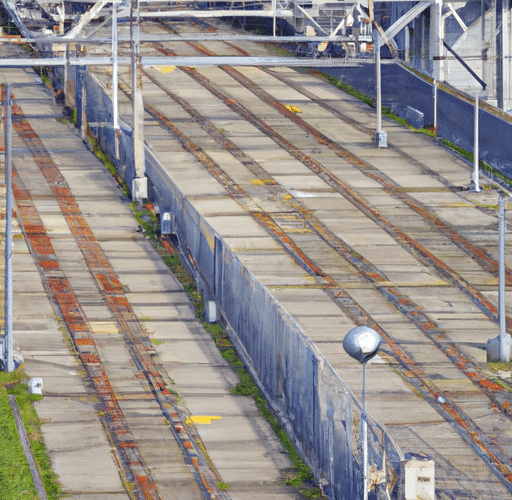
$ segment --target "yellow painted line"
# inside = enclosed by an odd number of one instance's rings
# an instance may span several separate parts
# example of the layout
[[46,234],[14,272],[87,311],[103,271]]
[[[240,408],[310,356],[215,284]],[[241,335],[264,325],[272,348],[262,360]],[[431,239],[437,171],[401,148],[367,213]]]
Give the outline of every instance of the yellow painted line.
[[302,113],[302,110],[296,106],[292,105],[285,105],[286,108],[290,111],[294,113]]
[[475,208],[475,204],[471,203],[465,203],[462,202],[458,203],[449,203],[443,206],[451,208]]
[[162,73],[170,73],[176,69],[176,66],[173,65],[169,66],[160,66],[156,65],[151,67]]
[[436,387],[444,391],[476,391],[474,392],[480,391],[480,388],[475,385],[470,379],[436,379],[434,382]]
[[124,395],[120,394],[116,394],[116,399],[119,400],[149,400],[154,399],[154,395],[151,393],[139,393],[137,394],[126,394]]
[[191,415],[185,419],[185,424],[190,425],[193,423],[196,424],[211,424],[212,419],[213,420],[220,420],[223,418],[219,416],[211,416],[195,415]]

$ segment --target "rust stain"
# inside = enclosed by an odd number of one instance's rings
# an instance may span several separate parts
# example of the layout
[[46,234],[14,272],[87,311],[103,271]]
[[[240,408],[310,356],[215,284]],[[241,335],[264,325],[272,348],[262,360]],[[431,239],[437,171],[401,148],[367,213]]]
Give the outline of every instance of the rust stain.
[[[109,429],[119,449],[134,447],[127,425],[107,376],[100,362],[93,340],[87,336],[91,333],[78,305],[78,301],[67,279],[44,274],[50,290],[60,309],[84,366],[90,376],[107,414]],[[69,225],[91,268],[98,268],[98,264],[107,266],[106,273],[98,273],[103,277],[97,281],[99,286],[103,285],[111,293],[118,293],[123,290],[119,281],[114,275],[93,234],[79,210],[60,173],[53,163],[39,138],[24,118],[13,121],[15,130],[31,151],[33,156],[58,202]],[[54,259],[40,258],[39,263],[44,273],[53,271],[58,264],[53,247],[35,208],[29,192],[24,187],[19,179],[13,178],[13,191],[19,205],[18,216],[25,229],[29,243],[37,255],[51,255]],[[141,475],[137,485],[146,499],[156,500],[160,499],[155,484],[146,476]],[[129,307],[127,300],[115,296],[125,308]],[[18,118],[22,117],[21,109],[12,106]],[[143,463],[136,461],[133,467],[144,467]],[[88,347],[89,353],[83,350]]]
[[480,385],[481,385],[490,389],[494,391],[500,391],[504,389],[501,385],[495,382],[485,379],[479,381]]
[[53,260],[39,260],[39,263],[43,269],[53,269],[53,270],[61,268],[58,262]]
[[92,340],[93,339],[85,338],[83,339],[75,339],[75,344],[80,346],[85,345],[92,345],[94,344]]
[[82,353],[81,356],[82,361],[85,365],[90,364],[99,364],[99,360],[97,356],[94,354],[86,353]]

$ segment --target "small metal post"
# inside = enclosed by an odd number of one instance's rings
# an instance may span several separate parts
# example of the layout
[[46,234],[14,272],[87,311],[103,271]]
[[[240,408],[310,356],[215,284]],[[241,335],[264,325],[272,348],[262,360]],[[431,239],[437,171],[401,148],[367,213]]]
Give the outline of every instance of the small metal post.
[[368,500],[368,453],[367,430],[366,400],[366,361],[363,365],[363,379],[362,402],[361,429],[363,450],[363,474],[364,478],[363,489],[363,500]]
[[273,36],[276,37],[276,18],[277,2],[276,0],[272,0],[272,4],[273,20]]
[[113,126],[114,130],[118,130],[119,127],[118,120],[119,111],[118,113],[118,45],[117,22],[117,3],[114,1],[112,5],[112,95],[113,117]]
[[378,147],[387,148],[387,136],[386,132],[382,131],[382,113],[381,90],[381,72],[380,49],[380,36],[377,30],[373,30],[374,40],[375,71],[376,101],[377,121],[375,135],[375,142]]
[[5,218],[6,222],[5,257],[5,325],[4,352],[5,370],[11,373],[14,369],[12,327],[13,303],[12,278],[12,233],[11,229],[12,219],[12,178],[11,129],[12,125],[11,116],[11,98],[10,85],[6,83],[5,90],[5,158],[6,204],[6,214]]
[[474,170],[473,174],[474,192],[481,192],[479,181],[479,100],[478,96],[475,97],[474,114]]
[[433,102],[434,107],[433,111],[434,117],[434,121],[433,126],[434,128],[434,132],[437,136],[437,116],[438,96],[438,82],[435,78],[434,81],[434,90],[433,88],[434,96],[434,104]]
[[510,362],[510,342],[506,332],[505,293],[505,236],[506,226],[503,194],[501,191],[499,194],[499,268],[498,291],[498,300],[500,335],[500,362]]

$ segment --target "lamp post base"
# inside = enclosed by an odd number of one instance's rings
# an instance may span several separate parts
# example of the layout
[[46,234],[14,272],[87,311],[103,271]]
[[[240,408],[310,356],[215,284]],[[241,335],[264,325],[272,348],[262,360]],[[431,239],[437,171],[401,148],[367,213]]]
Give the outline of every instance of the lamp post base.
[[376,131],[375,134],[375,143],[377,147],[382,148],[387,148],[387,132],[383,131]]
[[148,198],[148,190],[147,177],[137,177],[132,180],[132,201],[141,201],[145,198]]

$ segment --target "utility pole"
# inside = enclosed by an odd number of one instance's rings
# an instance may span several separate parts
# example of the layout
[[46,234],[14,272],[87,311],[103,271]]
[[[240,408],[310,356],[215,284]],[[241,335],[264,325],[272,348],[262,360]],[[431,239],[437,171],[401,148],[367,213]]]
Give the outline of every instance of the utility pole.
[[10,373],[14,370],[13,347],[13,295],[12,272],[12,232],[11,228],[12,224],[12,161],[11,130],[12,126],[11,113],[11,96],[10,85],[6,83],[5,90],[5,171],[6,193],[6,213],[5,217],[6,225],[5,248],[5,321],[4,350],[3,354],[4,370]]

